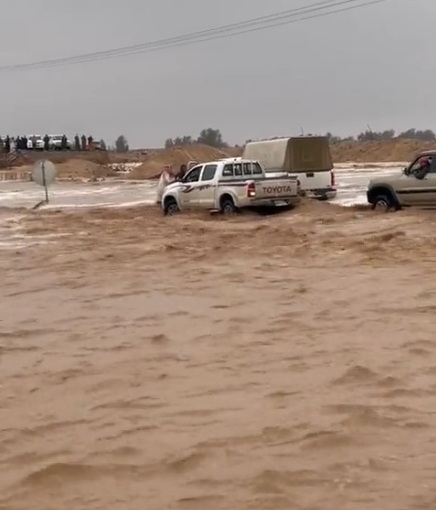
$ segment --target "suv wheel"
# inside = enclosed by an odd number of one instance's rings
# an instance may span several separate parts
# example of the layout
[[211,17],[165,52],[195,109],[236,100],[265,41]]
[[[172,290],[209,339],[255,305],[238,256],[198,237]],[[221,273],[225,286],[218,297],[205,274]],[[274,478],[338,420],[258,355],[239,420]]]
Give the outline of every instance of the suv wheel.
[[372,209],[376,211],[385,212],[389,212],[394,206],[389,196],[385,195],[377,195],[373,202]]

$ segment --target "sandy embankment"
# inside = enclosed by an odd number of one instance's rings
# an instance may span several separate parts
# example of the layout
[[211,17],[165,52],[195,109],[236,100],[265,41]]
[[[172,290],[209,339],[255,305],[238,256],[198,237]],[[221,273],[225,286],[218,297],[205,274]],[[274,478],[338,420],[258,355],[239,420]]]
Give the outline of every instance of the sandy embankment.
[[[221,150],[200,144],[196,144],[188,147],[176,147],[166,150],[157,150],[151,151],[147,154],[132,152],[125,155],[114,153],[93,152],[89,153],[45,153],[28,154],[20,158],[14,163],[15,165],[0,172],[0,177],[6,173],[11,177],[14,173],[20,180],[25,173],[30,175],[34,161],[44,157],[55,162],[59,180],[72,180],[81,181],[98,180],[109,177],[118,177],[136,180],[155,179],[159,177],[165,165],[172,165],[177,172],[181,164],[186,164],[190,161],[207,161],[224,158],[239,152],[235,149]],[[129,174],[116,172],[117,167],[122,168],[124,163],[137,163],[138,167]]]
[[410,139],[394,139],[386,141],[372,141],[368,142],[342,141],[337,143],[331,144],[332,158],[335,163],[355,162],[360,163],[385,162],[408,162],[419,152],[427,150],[432,150],[436,149],[436,143]]
[[434,306],[435,252],[434,215],[422,212],[403,212],[383,216],[321,204],[310,204],[284,215],[264,218],[249,214],[233,219],[195,215],[164,218],[154,209],[25,213],[17,226],[29,241],[46,240],[48,244],[0,252],[2,269],[0,406],[2,410],[0,445],[0,507],[9,510],[59,510],[205,509],[330,510],[400,510],[436,508],[436,421],[436,351]]
[[[133,151],[126,154],[121,154],[109,152],[73,153],[54,153],[46,154],[42,153],[28,154],[18,159],[12,168],[2,166],[2,158],[0,154],[0,169],[21,176],[24,171],[30,172],[34,160],[44,157],[51,159],[57,166],[59,179],[76,180],[97,180],[103,178],[117,176],[111,165],[115,164],[136,162],[140,165],[128,175],[124,174],[118,176],[136,180],[157,178],[160,174],[164,165],[173,165],[174,169],[178,170],[181,164],[185,164],[191,161],[201,162],[241,155],[242,147],[233,147],[218,149],[200,144],[194,144],[189,146],[158,150],[142,151]],[[422,142],[414,140],[395,139],[390,141],[380,142],[351,142],[347,141],[331,144],[332,159],[336,165],[353,165],[373,167],[378,163],[403,162],[410,161],[419,151],[436,148],[433,142]],[[5,174],[2,170],[0,177]]]

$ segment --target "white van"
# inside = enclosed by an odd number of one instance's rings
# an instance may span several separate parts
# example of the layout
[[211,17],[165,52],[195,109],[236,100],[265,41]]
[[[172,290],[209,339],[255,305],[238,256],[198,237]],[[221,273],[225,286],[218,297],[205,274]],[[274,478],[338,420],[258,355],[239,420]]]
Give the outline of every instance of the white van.
[[282,138],[249,142],[245,146],[242,157],[249,159],[257,159],[263,166],[268,176],[273,177],[283,174],[292,174],[297,176],[301,184],[301,189],[307,196],[321,200],[329,200],[336,197],[335,177],[328,139],[323,136],[300,136],[294,137]]

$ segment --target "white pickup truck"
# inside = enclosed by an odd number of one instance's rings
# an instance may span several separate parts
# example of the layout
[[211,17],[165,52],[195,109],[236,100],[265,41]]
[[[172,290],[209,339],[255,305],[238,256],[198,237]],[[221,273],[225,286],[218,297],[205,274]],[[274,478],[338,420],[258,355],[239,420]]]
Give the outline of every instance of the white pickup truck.
[[201,208],[213,211],[219,211],[225,214],[232,214],[244,208],[296,206],[300,200],[300,184],[296,176],[273,178],[266,178],[264,169],[258,161],[238,158],[231,158],[199,164],[193,167],[181,180],[170,183],[165,187],[161,199],[161,207],[166,216],[187,208]]

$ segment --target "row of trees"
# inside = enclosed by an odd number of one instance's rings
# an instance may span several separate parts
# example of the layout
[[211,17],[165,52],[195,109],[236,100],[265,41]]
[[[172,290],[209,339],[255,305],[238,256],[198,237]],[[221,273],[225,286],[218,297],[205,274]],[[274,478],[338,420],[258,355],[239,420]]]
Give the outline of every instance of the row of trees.
[[336,143],[342,141],[357,141],[361,142],[370,141],[384,141],[391,140],[395,138],[400,139],[409,139],[423,141],[436,141],[436,135],[431,129],[419,130],[412,128],[398,134],[392,129],[381,131],[373,131],[370,129],[360,133],[356,137],[350,136],[344,138],[328,133],[326,135],[331,143]]
[[[360,133],[356,136],[351,136],[343,137],[335,135],[329,132],[326,135],[330,143],[337,143],[343,141],[356,141],[360,142],[371,141],[382,141],[391,140],[395,138],[404,139],[410,139],[422,141],[436,141],[436,135],[431,129],[419,130],[412,128],[397,134],[395,130],[391,129],[382,131],[374,131],[369,128],[365,131]],[[229,146],[223,139],[222,135],[219,129],[208,128],[201,131],[199,136],[195,138],[189,135],[181,136],[174,138],[170,138],[165,141],[165,148],[170,148],[176,146],[184,146],[199,143],[219,148]],[[247,143],[253,140],[246,140]]]
[[190,145],[195,143],[199,143],[207,145],[218,148],[225,147],[228,145],[223,141],[222,135],[219,129],[208,128],[202,130],[197,138],[187,135],[179,137],[172,139],[170,138],[165,141],[165,148],[169,148],[175,146],[183,146]]

